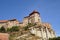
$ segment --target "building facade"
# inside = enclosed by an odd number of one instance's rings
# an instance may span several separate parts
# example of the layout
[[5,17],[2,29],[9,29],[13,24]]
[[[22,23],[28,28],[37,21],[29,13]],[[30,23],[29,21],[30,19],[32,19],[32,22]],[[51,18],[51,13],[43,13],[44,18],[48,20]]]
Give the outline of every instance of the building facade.
[[24,17],[23,24],[27,25],[29,23],[41,23],[40,13],[35,10],[30,14],[28,15],[30,16]]
[[19,23],[16,19],[11,19],[13,20],[0,20],[0,29],[2,27],[6,28],[10,28],[14,26],[20,26]]

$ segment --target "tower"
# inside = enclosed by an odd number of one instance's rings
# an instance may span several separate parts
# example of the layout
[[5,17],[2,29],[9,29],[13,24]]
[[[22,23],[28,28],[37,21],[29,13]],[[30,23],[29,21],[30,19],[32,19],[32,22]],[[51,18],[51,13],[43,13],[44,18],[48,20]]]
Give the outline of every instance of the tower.
[[23,24],[24,26],[28,24],[28,20],[29,16],[25,16],[27,17],[24,17]]
[[40,23],[41,23],[41,19],[40,14],[38,11],[34,10],[33,12],[29,14],[29,16],[24,17],[23,24],[26,25],[29,23],[34,23],[32,24],[37,23],[35,24]]
[[29,23],[36,23],[41,22],[40,13],[38,11],[34,10],[30,15],[29,13]]

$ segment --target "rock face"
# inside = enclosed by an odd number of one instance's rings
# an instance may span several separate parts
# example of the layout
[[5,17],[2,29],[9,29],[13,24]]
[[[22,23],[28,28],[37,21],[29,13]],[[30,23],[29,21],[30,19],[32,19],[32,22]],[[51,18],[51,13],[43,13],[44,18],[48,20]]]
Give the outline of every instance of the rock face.
[[[29,29],[29,36],[27,33],[26,37],[27,35],[27,39],[25,36],[21,35],[22,36],[18,38],[26,38],[26,40],[30,39],[28,40],[32,39],[37,40],[49,40],[47,39],[55,37],[55,33],[53,29],[52,29],[50,24],[48,23],[42,23],[41,18],[39,12],[35,11],[34,11],[30,14],[28,15],[30,16],[24,17],[23,25],[24,23],[25,27],[27,25],[30,23],[32,24],[36,24],[33,26],[29,26],[28,31]],[[24,33],[24,35],[25,35],[25,34]],[[32,36],[31,37],[31,35],[32,35]],[[34,38],[33,39],[33,37],[34,37]]]
[[36,26],[29,27],[27,32],[26,32],[22,35],[17,37],[17,39],[24,39],[29,40],[27,39],[32,40],[30,39],[34,40],[32,39],[37,40],[48,40],[50,38],[54,38],[55,37],[55,33],[54,32],[51,28],[43,27],[43,24],[42,26],[38,26],[34,25]]

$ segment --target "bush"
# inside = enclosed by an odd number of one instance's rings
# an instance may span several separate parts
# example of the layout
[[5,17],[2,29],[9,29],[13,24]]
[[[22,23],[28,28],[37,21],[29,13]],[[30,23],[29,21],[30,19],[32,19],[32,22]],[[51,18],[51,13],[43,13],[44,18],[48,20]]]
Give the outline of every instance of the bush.
[[30,26],[35,26],[37,24],[30,23],[29,22],[27,26],[32,27]]
[[6,30],[3,26],[0,28],[0,32],[1,32],[5,33],[6,31]]
[[28,30],[28,26],[25,26],[24,29],[25,31]]
[[24,30],[28,30],[28,28],[36,25],[37,24],[28,23],[28,25],[24,27]]
[[55,37],[57,38],[49,38],[49,40],[60,40],[60,37]]
[[7,28],[7,32],[15,32],[19,31],[19,26],[12,26],[12,28]]

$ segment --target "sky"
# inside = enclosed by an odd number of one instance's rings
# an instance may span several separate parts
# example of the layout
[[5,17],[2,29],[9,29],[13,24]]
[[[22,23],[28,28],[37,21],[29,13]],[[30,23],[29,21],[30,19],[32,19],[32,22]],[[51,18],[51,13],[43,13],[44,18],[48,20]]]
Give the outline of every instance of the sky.
[[60,15],[60,0],[0,0],[0,20],[7,20],[16,18],[18,21],[22,22],[24,17],[29,15],[29,14],[35,10],[37,10],[40,14],[42,22],[46,22],[50,23],[52,27],[56,33],[56,36],[60,36],[60,17],[59,19]]

